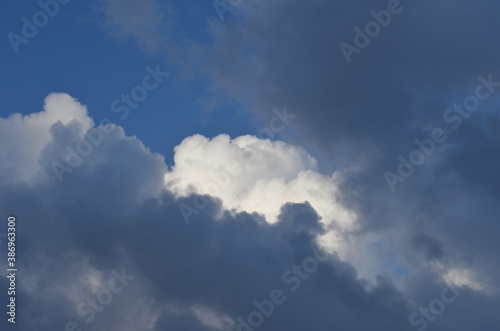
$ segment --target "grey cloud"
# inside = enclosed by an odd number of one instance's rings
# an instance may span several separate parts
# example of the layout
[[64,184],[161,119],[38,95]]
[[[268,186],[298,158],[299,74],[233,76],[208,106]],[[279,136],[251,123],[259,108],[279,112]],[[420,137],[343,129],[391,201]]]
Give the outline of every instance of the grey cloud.
[[[169,192],[152,189],[152,185],[161,186],[164,164],[161,158],[147,151],[137,139],[123,136],[122,130],[115,130],[83,163],[61,183],[41,172],[37,184],[25,185],[3,183],[0,205],[18,211],[20,247],[18,253],[23,276],[19,280],[19,330],[62,330],[67,321],[76,321],[82,328],[96,330],[161,330],[167,327],[176,327],[180,330],[209,330],[188,313],[182,313],[186,307],[201,306],[234,319],[239,316],[245,317],[255,309],[251,302],[269,299],[269,292],[276,288],[281,289],[288,298],[260,328],[264,330],[289,329],[369,329],[378,330],[407,330],[405,299],[389,281],[382,281],[371,290],[358,280],[352,266],[332,256],[301,282],[297,291],[290,291],[290,283],[282,282],[282,274],[294,265],[300,265],[305,258],[312,256],[316,237],[323,232],[316,213],[308,203],[283,205],[279,223],[271,226],[257,215],[225,213],[220,221],[215,218],[221,207],[216,200],[187,227],[178,209],[178,203],[190,201],[192,197],[176,200]],[[110,279],[113,270],[127,269],[136,279],[107,306],[88,326],[76,312],[76,305],[94,292],[91,279],[99,279],[99,287]],[[55,125],[52,131],[54,142],[42,153],[47,158],[55,153],[50,149],[57,149],[61,138],[71,136],[72,126]],[[49,160],[42,157],[40,162],[50,174]]]
[[[498,4],[490,2],[478,4],[465,1],[417,2],[401,2],[404,8],[360,54],[354,54],[349,65],[338,46],[343,41],[353,44],[355,26],[362,27],[373,18],[369,12],[387,8],[387,1],[336,2],[316,1],[279,1],[270,3],[259,2],[257,7],[242,5],[243,19],[218,29],[214,35],[213,60],[204,66],[215,87],[223,87],[231,96],[252,101],[252,110],[263,117],[270,116],[265,110],[284,103],[299,119],[292,124],[298,133],[292,140],[317,152],[323,170],[333,163],[348,172],[348,178],[343,187],[343,202],[358,212],[362,226],[352,237],[370,234],[377,236],[382,243],[402,253],[398,261],[409,269],[404,282],[408,288],[413,288],[411,281],[416,282],[417,292],[427,283],[435,283],[440,276],[429,261],[439,261],[447,268],[466,268],[473,271],[481,282],[497,294],[499,270],[496,266],[499,228],[498,161],[498,90],[467,118],[459,129],[453,131],[443,119],[443,113],[472,94],[478,83],[478,76],[492,76],[495,82],[500,81],[497,56],[500,46],[492,41],[499,24],[493,13],[498,12]],[[414,139],[426,139],[437,126],[443,128],[449,136],[436,152],[392,193],[383,177],[385,171],[397,171],[399,155],[407,156],[415,147]],[[462,298],[461,309],[483,303],[487,305],[497,299],[477,293],[472,300]],[[448,322],[459,330],[460,315],[446,313],[432,327],[440,330]],[[491,323],[466,315],[472,320],[463,323],[475,328]],[[394,252],[385,252],[381,259],[390,259]],[[425,259],[415,258],[421,253]],[[439,286],[432,288],[439,294]]]

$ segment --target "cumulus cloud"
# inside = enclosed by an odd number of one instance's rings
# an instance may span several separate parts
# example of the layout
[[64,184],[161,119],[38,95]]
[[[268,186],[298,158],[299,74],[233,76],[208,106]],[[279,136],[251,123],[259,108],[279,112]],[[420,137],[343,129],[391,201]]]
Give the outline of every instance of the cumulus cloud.
[[74,132],[79,138],[83,137],[84,133],[94,125],[93,120],[87,116],[87,111],[86,107],[82,105],[69,95],[60,93],[53,93],[46,97],[43,111],[24,116],[20,114],[13,114],[6,118],[0,118],[0,141],[4,142],[0,147],[0,154],[2,158],[2,162],[0,166],[1,181],[29,181],[39,169],[38,161],[43,150],[52,140],[51,127],[57,123],[64,125],[76,124],[78,127]]
[[[44,138],[43,151],[31,155],[38,167],[35,180],[20,182],[10,180],[1,182],[0,204],[2,209],[15,211],[23,244],[19,251],[19,267],[24,276],[18,279],[19,330],[62,330],[71,322],[83,328],[114,330],[236,330],[242,321],[259,324],[259,329],[322,330],[333,329],[412,330],[407,318],[419,304],[432,301],[446,284],[432,268],[416,268],[409,274],[406,286],[396,285],[397,280],[380,273],[372,284],[359,279],[356,265],[336,254],[316,255],[323,250],[317,243],[332,230],[329,226],[347,215],[346,220],[353,221],[337,199],[341,196],[342,177],[318,174],[316,160],[300,147],[247,136],[231,139],[224,134],[211,140],[198,135],[186,139],[176,149],[175,163],[169,171],[162,157],[149,151],[137,138],[127,137],[121,128],[111,131],[83,162],[60,182],[54,176],[51,165],[58,154],[63,161],[66,144],[83,142],[93,123],[79,103],[67,95],[58,94],[49,96],[44,112],[23,118],[33,120],[32,126],[47,128],[39,131],[40,139]],[[459,283],[461,296],[434,325],[440,329],[460,329],[456,322],[466,308],[487,326],[496,324],[497,295],[493,292],[488,295]],[[414,260],[441,259],[442,263],[450,263],[439,242],[423,236],[415,238]],[[240,169],[219,193],[204,191],[207,183],[229,164]],[[190,204],[195,197],[209,199],[207,207],[187,226],[179,210],[179,204]],[[258,305],[272,297],[273,290],[279,290],[285,298],[282,303],[274,305],[273,313],[257,321],[248,322]],[[13,139],[1,141],[2,151],[8,151],[26,137],[14,134]],[[261,197],[251,192],[258,189],[271,203],[263,202],[263,209],[250,201]],[[127,284],[109,300],[105,291],[116,287],[122,278]],[[356,241],[346,240],[350,251],[362,250]],[[20,121],[17,116],[4,120],[6,128]],[[58,113],[62,108],[74,112],[69,117]],[[330,194],[330,207],[320,196]],[[4,168],[1,175],[7,178],[12,170]],[[245,191],[239,180],[248,184],[249,190]],[[390,263],[382,254],[379,263]],[[6,286],[6,277],[1,277],[0,286]],[[385,241],[378,246],[384,249]]]
[[[162,158],[148,151],[137,139],[125,136],[121,129],[104,136],[103,141],[74,172],[68,174],[62,182],[55,179],[50,166],[53,156],[62,151],[68,137],[82,142],[85,138],[82,126],[73,123],[92,123],[84,114],[84,108],[67,95],[52,95],[47,103],[57,109],[76,109],[72,119],[63,117],[64,122],[56,121],[59,117],[54,115],[44,149],[38,156],[37,180],[21,185],[14,181],[1,182],[0,206],[16,212],[19,223],[18,233],[24,244],[19,251],[19,267],[24,276],[18,280],[19,311],[24,315],[19,320],[20,330],[63,330],[68,323],[76,323],[83,328],[115,330],[159,330],[173,326],[180,330],[235,330],[240,317],[245,320],[256,307],[252,302],[268,300],[272,289],[280,289],[287,298],[271,317],[262,322],[262,330],[290,329],[299,324],[317,329],[335,325],[345,325],[383,330],[389,328],[406,329],[405,300],[388,281],[381,281],[371,290],[357,279],[355,269],[331,255],[320,260],[314,259],[317,239],[325,230],[315,209],[307,202],[282,204],[273,225],[262,221],[261,217],[244,211],[230,212],[213,197],[210,204],[194,223],[187,227],[178,209],[179,203],[188,203],[196,193],[183,197],[166,190],[164,181],[167,169]],[[290,152],[289,161],[295,160],[298,165],[283,165],[286,180],[295,180],[299,170],[314,168],[314,160],[299,148],[243,136],[232,150],[228,136],[215,138],[214,154],[219,147],[219,156],[239,154],[243,159],[246,147],[260,149],[266,154]],[[123,271],[133,280],[110,300],[104,294],[108,288],[117,288],[117,275]],[[259,172],[265,180],[270,180],[280,172],[267,173],[261,165],[252,170],[255,179]],[[303,266],[306,259],[313,261],[301,278],[290,270]],[[45,121],[49,107],[37,117],[30,117],[39,125]],[[196,135],[184,142],[179,150],[192,139],[200,139],[200,149],[210,141]],[[1,142],[4,147],[17,144],[21,137]],[[4,120],[10,124],[19,121],[16,117]],[[92,310],[92,297],[99,307]],[[387,305],[379,304],[387,301],[393,302]],[[2,175],[9,175],[7,168]],[[3,276],[0,283],[6,285]]]
[[[354,265],[360,276],[375,282],[379,272],[387,268],[376,260],[372,250],[373,244],[378,238],[360,238],[352,236],[358,227],[355,213],[343,205],[339,187],[343,181],[343,173],[339,171],[327,176],[318,172],[317,160],[300,147],[277,141],[266,140],[247,135],[232,139],[227,135],[220,135],[211,139],[198,135],[187,138],[175,147],[174,166],[165,176],[165,186],[179,197],[184,197],[194,194],[209,195],[221,200],[223,210],[261,214],[271,225],[278,221],[281,207],[288,202],[301,203],[307,202],[317,211],[323,225],[329,230],[318,239],[322,246],[330,252],[337,254],[344,261],[348,261]],[[196,201],[189,203],[186,208],[198,208]],[[189,222],[192,214],[186,209],[185,217]],[[352,246],[357,246],[357,250],[352,250]]]
[[[372,12],[386,9],[387,3],[336,1],[294,1],[246,2],[237,8],[240,19],[225,25],[209,25],[213,38],[210,62],[200,58],[198,63],[209,76],[212,88],[249,103],[249,109],[264,118],[270,116],[265,110],[282,103],[289,104],[300,119],[291,124],[301,145],[316,152],[317,158],[328,164],[336,163],[342,175],[342,182],[337,187],[344,205],[356,215],[359,231],[346,237],[355,250],[349,252],[364,275],[380,273],[379,260],[408,289],[415,280],[414,275],[431,270],[442,281],[488,292],[499,288],[496,252],[500,247],[494,237],[500,230],[496,221],[499,216],[499,174],[494,165],[498,164],[499,135],[492,134],[500,128],[497,105],[500,96],[498,88],[491,89],[500,79],[496,56],[499,46],[490,42],[491,32],[498,29],[499,23],[491,13],[498,8],[498,4],[471,5],[467,1],[451,2],[399,2],[404,9],[385,27],[348,63],[339,45],[344,41],[353,45],[357,27],[364,29],[367,23],[374,20]],[[450,137],[410,177],[398,185],[396,193],[390,191],[383,175],[385,171],[397,171],[399,154],[407,156],[415,147],[415,139],[426,139],[435,127],[443,128]],[[489,83],[491,95],[456,131],[451,130],[443,118],[443,113],[474,93],[479,76],[490,77],[495,83]]]
[[325,224],[335,223],[342,228],[353,228],[354,217],[338,203],[337,187],[342,179],[342,174],[323,175],[317,172],[317,160],[300,147],[287,144],[281,141],[274,141],[259,139],[253,136],[243,136],[232,139],[227,135],[220,135],[211,139],[198,135],[186,139],[175,148],[174,165],[171,171],[166,174],[165,179],[166,187],[180,196],[184,196],[195,193],[200,194],[209,194],[222,200],[224,209],[260,213],[271,223],[276,223],[281,206],[287,202],[309,202],[318,213]]

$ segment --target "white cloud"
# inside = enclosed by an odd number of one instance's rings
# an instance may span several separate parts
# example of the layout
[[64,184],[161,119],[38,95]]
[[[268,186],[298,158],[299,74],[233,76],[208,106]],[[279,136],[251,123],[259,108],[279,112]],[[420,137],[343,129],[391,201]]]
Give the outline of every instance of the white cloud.
[[87,108],[79,103],[77,100],[66,94],[60,93],[53,93],[46,97],[43,111],[24,116],[20,114],[12,114],[8,119],[0,118],[0,141],[9,143],[4,143],[0,144],[0,156],[2,160],[0,164],[0,174],[7,179],[14,181],[29,181],[39,168],[38,162],[41,152],[52,140],[50,130],[53,125],[59,122],[65,125],[73,121],[78,122],[80,129],[79,134],[83,137],[84,133],[93,126],[93,120],[87,116]]
[[288,202],[300,203],[308,201],[319,214],[326,225],[334,223],[342,229],[351,229],[354,224],[354,216],[339,203],[338,186],[342,179],[342,175],[339,171],[331,175],[324,175],[317,172],[317,161],[302,148],[277,141],[264,140],[248,135],[232,139],[224,134],[211,139],[198,135],[187,138],[175,148],[174,165],[165,177],[166,187],[179,196],[186,196],[192,193],[209,194],[222,200],[224,208],[231,210],[262,213],[270,223],[276,222],[281,206]]

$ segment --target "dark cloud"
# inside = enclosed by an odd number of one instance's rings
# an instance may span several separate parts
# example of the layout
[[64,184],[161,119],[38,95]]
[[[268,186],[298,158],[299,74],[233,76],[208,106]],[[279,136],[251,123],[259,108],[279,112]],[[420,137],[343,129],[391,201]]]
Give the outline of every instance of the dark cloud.
[[[495,262],[498,258],[498,241],[494,239],[499,234],[498,155],[499,146],[497,106],[500,94],[497,88],[455,131],[443,118],[445,112],[474,94],[480,76],[500,83],[497,56],[500,46],[492,41],[499,24],[493,13],[498,10],[498,4],[487,2],[478,4],[465,1],[415,2],[402,1],[403,10],[358,54],[354,54],[349,65],[338,45],[343,41],[354,45],[355,26],[362,28],[373,18],[369,11],[387,9],[388,1],[334,1],[279,1],[241,5],[242,20],[237,20],[218,29],[214,35],[214,59],[205,65],[214,86],[222,87],[236,98],[252,100],[252,110],[265,118],[273,115],[267,110],[284,103],[297,118],[292,124],[298,134],[292,140],[316,152],[324,170],[334,163],[349,176],[343,187],[343,203],[358,212],[362,227],[353,236],[374,235],[384,244],[392,247],[392,251],[384,253],[383,258],[390,260],[395,251],[404,252],[397,260],[410,268],[404,282],[409,288],[418,274],[431,284],[451,270],[469,270],[487,290],[497,294],[499,271]],[[397,174],[400,154],[406,158],[417,147],[414,141],[429,138],[434,128],[443,128],[448,137],[404,182],[396,184],[396,192],[392,193],[384,177],[386,170]],[[490,302],[491,297],[474,294],[476,302]],[[484,322],[479,319],[466,322],[475,329]]]
[[414,244],[417,250],[421,251],[427,260],[441,259],[444,254],[443,249],[440,243],[431,238],[424,234],[418,234],[415,239]]
[[[330,255],[326,261],[315,259],[316,237],[324,232],[317,214],[308,203],[283,205],[279,223],[270,225],[257,215],[224,212],[221,220],[216,217],[221,207],[220,202],[212,201],[203,213],[193,217],[191,224],[186,225],[178,208],[179,203],[189,203],[193,197],[177,200],[168,192],[161,189],[164,164],[161,158],[147,151],[138,140],[123,136],[122,130],[116,130],[72,173],[60,183],[50,171],[50,162],[42,157],[40,164],[45,165],[36,184],[22,185],[4,183],[0,203],[18,212],[19,258],[19,317],[19,330],[63,330],[67,321],[75,321],[85,329],[100,330],[161,330],[168,326],[181,330],[210,330],[208,326],[197,319],[192,311],[197,307],[208,309],[221,318],[225,316],[224,329],[235,329],[229,321],[240,316],[246,319],[255,308],[253,301],[269,300],[271,291],[279,288],[287,298],[259,328],[265,330],[288,329],[348,329],[409,329],[406,320],[407,312],[405,298],[387,281],[382,281],[371,290],[356,278],[356,273],[350,265]],[[134,278],[102,311],[95,313],[95,318],[88,326],[84,321],[89,315],[80,316],[75,309],[90,296],[95,295],[115,278],[114,273],[123,271]],[[55,140],[44,152],[45,156],[54,155],[60,138],[71,136],[72,126],[55,125],[53,132]],[[312,272],[300,271],[301,278],[293,273],[294,266],[302,266],[307,258]],[[284,281],[282,275],[289,271]]]
[[[329,147],[348,144],[349,147],[364,148],[371,141],[395,145],[408,143],[392,139],[406,134],[412,138],[423,129],[420,125],[441,120],[441,115],[451,100],[451,93],[462,93],[474,87],[476,76],[499,72],[495,68],[498,45],[487,41],[499,24],[491,13],[493,4],[471,5],[464,1],[459,3],[446,1],[438,3],[423,1],[416,3],[401,2],[404,10],[389,23],[349,65],[338,46],[343,41],[353,44],[355,26],[363,27],[365,23],[373,19],[369,11],[387,9],[387,1],[364,1],[353,4],[345,1],[335,2],[313,1],[305,3],[300,1],[261,3],[258,14],[249,11],[248,18],[239,26],[229,26],[218,35],[216,50],[217,60],[206,65],[214,68],[215,82],[231,90],[244,89],[258,98],[256,103],[268,103],[271,107],[256,107],[257,111],[264,112],[274,105],[284,103],[300,114],[299,127]],[[244,61],[252,45],[255,49],[254,58],[263,69],[258,71]],[[232,64],[232,71],[217,70]],[[480,16],[482,24],[476,24]]]

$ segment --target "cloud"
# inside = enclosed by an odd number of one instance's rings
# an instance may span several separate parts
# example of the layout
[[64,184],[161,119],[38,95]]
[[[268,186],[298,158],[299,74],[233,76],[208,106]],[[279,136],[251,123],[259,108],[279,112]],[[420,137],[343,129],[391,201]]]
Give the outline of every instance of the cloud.
[[[256,308],[251,302],[266,300],[273,289],[281,289],[288,298],[262,326],[262,330],[293,329],[294,324],[318,329],[336,326],[378,330],[393,329],[407,330],[405,300],[388,281],[380,281],[370,290],[356,278],[356,272],[351,266],[332,255],[323,261],[317,261],[317,267],[305,280],[291,274],[286,282],[282,274],[314,255],[317,239],[325,230],[311,204],[289,202],[282,205],[276,222],[269,224],[256,214],[225,211],[220,201],[210,196],[211,204],[187,227],[178,209],[178,203],[187,203],[194,196],[177,197],[163,186],[167,169],[162,157],[150,152],[136,138],[126,137],[120,128],[105,136],[103,141],[77,169],[60,182],[55,178],[50,167],[53,156],[62,151],[68,137],[83,140],[82,126],[67,118],[64,124],[58,123],[54,116],[50,137],[39,156],[36,180],[22,184],[14,181],[1,182],[0,206],[15,212],[18,220],[18,235],[23,244],[19,251],[19,267],[24,276],[18,279],[19,319],[20,330],[63,330],[67,322],[74,321],[83,328],[115,330],[160,330],[165,327],[176,326],[180,329],[233,330],[239,316],[245,319]],[[280,151],[290,152],[289,160],[297,161],[298,165],[287,164],[289,179],[293,179],[297,170],[314,166],[313,160],[302,149],[281,143],[261,141],[251,137],[242,137],[235,145],[259,147],[264,155]],[[88,316],[77,312],[78,307],[92,298],[99,298],[118,272],[124,271],[135,278],[107,304],[98,300],[94,319],[88,324],[84,321]],[[66,95],[54,95],[54,109],[85,109],[73,99]],[[238,146],[231,148],[227,135],[213,139],[220,149],[221,156],[242,152]],[[192,138],[209,145],[209,141],[200,136],[188,138],[178,149],[179,153]],[[2,146],[16,145],[23,136],[17,135],[14,139],[2,141]],[[91,123],[77,111],[72,119],[78,123]],[[33,121],[43,123],[46,110]],[[13,117],[5,120],[9,124],[19,120]],[[297,281],[300,285],[295,291],[290,289]],[[265,179],[266,173],[255,168],[255,175],[260,172]],[[2,287],[7,284],[3,276],[0,281]]]
[[[405,11],[392,17],[391,22],[348,64],[339,46],[341,42],[354,43],[355,27],[365,28],[365,24],[375,19],[370,12],[386,9],[387,3],[335,1],[265,1],[252,5],[247,1],[238,7],[240,18],[227,25],[210,26],[213,38],[210,61],[201,58],[198,63],[210,79],[212,90],[222,89],[230,97],[250,103],[249,110],[265,118],[271,115],[266,111],[276,104],[287,104],[298,117],[289,127],[296,132],[295,141],[309,150],[315,150],[320,170],[335,162],[343,178],[337,189],[345,207],[356,215],[359,231],[348,234],[347,239],[357,250],[350,250],[358,270],[364,276],[380,273],[380,260],[403,287],[410,287],[415,275],[431,270],[443,281],[476,289],[498,289],[496,255],[500,248],[492,233],[498,234],[499,200],[499,174],[494,165],[498,164],[499,135],[494,134],[500,127],[497,105],[500,96],[496,87],[490,96],[454,133],[443,118],[443,113],[474,93],[480,76],[493,78],[490,88],[500,80],[496,57],[500,45],[490,43],[491,33],[499,28],[499,23],[491,13],[499,7],[492,3],[472,6],[466,1],[418,2],[400,2]],[[384,172],[398,169],[398,155],[408,155],[415,147],[414,140],[427,138],[435,127],[442,127],[450,138],[392,194],[383,176]],[[419,234],[432,239],[434,244],[414,244]]]
[[[293,140],[286,142],[264,140],[251,136],[188,137],[175,148],[175,165],[167,166],[162,156],[151,152],[138,138],[128,136],[120,126],[95,124],[84,106],[67,94],[49,94],[42,111],[24,116],[17,114],[0,120],[0,207],[18,218],[20,276],[18,284],[20,330],[62,330],[72,320],[86,330],[234,330],[241,321],[249,318],[280,289],[286,298],[267,316],[262,312],[262,330],[416,330],[410,315],[437,330],[495,330],[500,323],[498,315],[500,281],[498,275],[500,192],[498,167],[500,140],[498,43],[491,43],[491,32],[499,30],[498,3],[457,0],[400,2],[404,9],[377,33],[347,62],[340,43],[356,44],[356,33],[388,7],[388,2],[308,0],[242,1],[232,18],[219,23],[215,11],[208,21],[208,34],[193,28],[173,34],[176,15],[171,4],[155,0],[139,1],[100,0],[101,26],[111,37],[136,43],[149,54],[168,54],[168,64],[175,64],[181,78],[208,78],[211,96],[203,95],[203,104],[224,106],[220,100],[236,100],[263,119],[273,116],[268,110],[286,103],[297,117],[288,129]],[[382,175],[398,168],[398,155],[407,155],[438,126],[450,136],[392,193]],[[476,92],[479,76],[492,80],[481,89],[493,94],[454,131],[443,116]],[[118,282],[116,272],[126,270],[134,279],[107,304],[101,295]],[[96,296],[100,302],[93,320],[87,323],[78,308]],[[436,314],[444,289],[454,286],[461,294]],[[77,163],[67,152],[86,145],[89,149]],[[54,173],[54,161],[69,167],[62,180]],[[196,211],[187,225],[179,206],[189,206]],[[193,2],[183,8],[194,9],[187,20],[206,15]],[[0,288],[7,286],[5,260],[0,261]],[[88,145],[94,131],[103,133],[98,143]],[[323,261],[315,256],[324,248],[329,253]],[[324,171],[336,163],[336,172]]]
[[222,135],[209,139],[199,135],[185,138],[175,149],[174,160],[175,164],[170,172],[165,175],[166,187],[180,196],[186,196],[193,193],[202,194],[209,194],[222,200],[224,209],[231,210],[262,213],[270,223],[276,222],[281,206],[287,202],[309,202],[319,213],[325,225],[335,222],[341,228],[351,228],[355,219],[339,204],[333,203],[338,199],[337,188],[342,179],[342,174],[336,173],[330,176],[317,173],[317,160],[300,147],[287,144],[281,141],[274,141],[259,139],[253,136],[243,136],[232,139],[227,135]]
[[28,181],[35,175],[39,168],[38,161],[43,150],[52,140],[50,128],[55,124],[60,123],[63,125],[73,125],[77,126],[74,131],[77,136],[81,138],[94,123],[87,115],[87,111],[86,107],[80,104],[73,98],[66,94],[58,93],[53,93],[46,97],[43,111],[24,116],[20,114],[13,114],[5,119],[0,119],[0,141],[4,142],[0,147],[0,154],[3,160],[0,166],[1,181]]
[[171,23],[169,16],[171,15],[170,7],[163,5],[157,0],[147,0],[145,1],[131,0],[120,1],[116,0],[100,0],[98,9],[104,14],[103,28],[112,37],[122,40],[134,39],[142,49],[148,52],[156,53],[161,50],[163,43],[168,39],[168,34]]
[[[412,330],[407,318],[413,310],[435,298],[446,284],[433,266],[424,266],[427,258],[439,259],[444,265],[458,270],[448,276],[459,281],[461,295],[433,325],[440,329],[468,329],[478,321],[487,326],[497,323],[498,296],[495,292],[483,293],[479,287],[473,289],[450,257],[442,236],[429,237],[419,236],[414,239],[415,248],[407,252],[414,262],[407,276],[403,280],[378,273],[370,284],[359,278],[356,264],[332,253],[317,260],[318,242],[331,230],[322,218],[323,202],[315,190],[323,187],[341,197],[335,177],[322,175],[315,171],[316,161],[300,147],[246,136],[233,139],[223,135],[210,140],[198,135],[186,138],[176,149],[175,164],[169,172],[162,157],[149,151],[137,138],[127,137],[120,127],[110,132],[81,165],[59,182],[50,168],[55,156],[64,154],[66,144],[82,142],[91,122],[78,102],[67,95],[51,95],[43,113],[27,116],[34,126],[45,124],[49,134],[42,151],[33,157],[38,165],[32,181],[1,181],[0,207],[15,212],[19,224],[18,235],[23,244],[19,251],[19,267],[24,276],[18,279],[19,330],[62,330],[71,320],[83,328],[114,330],[161,330],[169,326],[182,330],[233,330],[259,308],[255,305],[271,299],[273,290],[280,290],[286,298],[269,317],[262,318],[261,330],[292,329],[331,329]],[[265,222],[263,217],[269,210],[249,207],[252,194],[228,202],[222,190],[214,196],[197,193],[211,177],[206,173],[219,170],[233,160],[242,171],[225,188],[234,193],[242,189],[237,184],[248,170],[248,182],[263,180],[262,191],[279,209],[273,222]],[[186,226],[178,204],[188,204],[198,197],[210,200],[208,206]],[[133,277],[124,289],[107,302],[102,295],[116,279],[117,270]],[[294,197],[294,180],[303,185],[305,193],[295,201],[276,199],[272,181],[281,176],[281,195]],[[347,236],[348,251],[359,251],[365,260],[378,258],[380,264],[389,263],[386,255],[364,255],[367,249],[359,246],[359,242]],[[90,323],[78,307],[97,297],[95,317]],[[23,135],[14,135],[13,139],[1,141],[2,151],[7,151],[24,139]],[[73,109],[72,118],[52,115],[50,109]],[[4,120],[8,128],[20,119],[15,116]],[[255,167],[247,166],[244,160],[253,155]],[[325,211],[345,212],[340,204]],[[229,203],[240,204],[240,210],[230,210]],[[10,169],[2,169],[2,176],[8,178]],[[6,277],[0,277],[0,286],[6,286]],[[379,245],[382,251],[390,241],[386,240]],[[464,316],[473,316],[472,321],[464,322]],[[45,130],[40,130],[40,138],[47,134]],[[472,273],[462,273],[472,279]]]
[[[184,197],[194,194],[208,195],[221,200],[223,210],[261,214],[267,222],[273,224],[277,222],[283,205],[290,202],[299,203],[307,202],[317,211],[322,223],[328,230],[320,239],[322,246],[330,252],[338,254],[341,259],[352,263],[364,278],[376,281],[377,273],[386,267],[374,263],[370,252],[365,251],[361,254],[352,251],[351,247],[356,243],[364,247],[371,248],[371,243],[364,240],[358,241],[354,238],[349,239],[349,235],[358,229],[356,214],[343,205],[339,187],[343,181],[343,172],[336,172],[330,175],[321,174],[317,170],[317,160],[300,147],[277,141],[266,140],[247,135],[232,139],[227,135],[220,135],[211,139],[198,135],[185,138],[175,149],[174,160],[175,164],[165,176],[165,187],[179,197]],[[189,208],[202,209],[197,201],[192,201],[185,206],[187,222],[194,216],[189,215]]]

